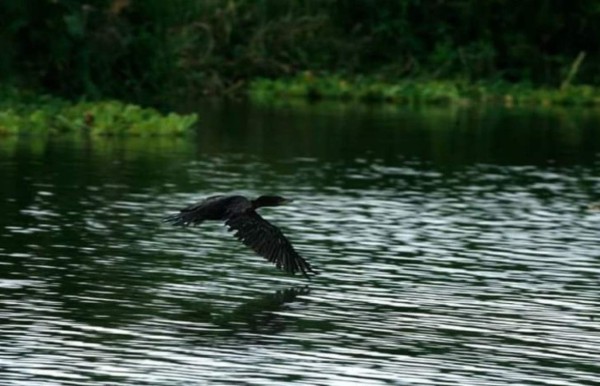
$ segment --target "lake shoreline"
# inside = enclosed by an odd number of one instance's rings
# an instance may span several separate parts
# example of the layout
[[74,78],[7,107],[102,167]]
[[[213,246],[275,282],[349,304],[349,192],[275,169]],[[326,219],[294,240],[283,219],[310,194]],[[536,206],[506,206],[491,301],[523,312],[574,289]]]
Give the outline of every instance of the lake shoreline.
[[564,84],[559,88],[539,87],[523,83],[494,82],[490,81],[474,82],[459,80],[423,80],[401,79],[396,82],[361,76],[347,78],[337,75],[315,75],[309,72],[294,77],[271,79],[259,78],[250,82],[247,89],[247,95],[252,100],[261,102],[276,101],[283,99],[330,100],[348,102],[382,103],[400,105],[482,105],[521,106],[555,106],[600,107],[600,88],[588,85],[574,85]]
[[[307,102],[334,103],[341,106],[358,105],[370,106],[413,107],[427,106],[444,108],[457,107],[546,108],[550,107],[595,109],[600,107],[600,89],[589,85],[571,85],[560,88],[538,88],[525,84],[491,83],[442,80],[401,80],[397,82],[383,81],[366,77],[354,77],[351,81],[337,75],[319,76],[306,72],[295,77],[273,79],[257,78],[231,96],[206,97],[202,100],[246,100],[250,103],[265,106],[276,106]],[[65,133],[83,130],[95,135],[132,135],[137,136],[182,135],[194,126],[198,118],[189,107],[185,107],[188,103],[168,103],[179,108],[160,108],[148,107],[117,100],[73,101],[30,90],[23,90],[8,87],[0,90],[0,135],[43,132]]]

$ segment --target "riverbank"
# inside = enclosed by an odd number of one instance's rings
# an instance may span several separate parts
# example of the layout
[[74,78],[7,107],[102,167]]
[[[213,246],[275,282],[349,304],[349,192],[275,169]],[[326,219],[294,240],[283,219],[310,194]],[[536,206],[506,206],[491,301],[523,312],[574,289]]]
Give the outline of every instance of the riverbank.
[[317,76],[307,72],[298,76],[284,79],[256,79],[248,85],[248,97],[256,101],[265,102],[286,99],[329,100],[375,103],[388,103],[402,105],[444,105],[467,104],[493,104],[507,106],[585,106],[596,107],[600,106],[600,88],[584,85],[564,85],[560,88],[536,87],[525,84],[512,84],[504,82],[470,82],[446,80],[400,80],[396,82],[382,81],[367,77],[356,77],[349,79],[339,76]]

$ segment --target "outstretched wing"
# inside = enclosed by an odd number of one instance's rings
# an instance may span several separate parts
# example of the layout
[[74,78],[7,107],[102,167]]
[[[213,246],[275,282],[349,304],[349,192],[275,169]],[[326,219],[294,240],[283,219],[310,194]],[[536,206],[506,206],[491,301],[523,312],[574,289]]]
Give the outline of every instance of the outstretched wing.
[[316,273],[307,261],[302,258],[294,249],[292,245],[278,228],[274,226],[264,219],[254,211],[246,211],[246,212],[230,218],[225,222],[230,231],[235,231],[234,236],[257,253],[276,265],[276,267],[290,273],[301,272],[304,276],[308,278],[308,272]]

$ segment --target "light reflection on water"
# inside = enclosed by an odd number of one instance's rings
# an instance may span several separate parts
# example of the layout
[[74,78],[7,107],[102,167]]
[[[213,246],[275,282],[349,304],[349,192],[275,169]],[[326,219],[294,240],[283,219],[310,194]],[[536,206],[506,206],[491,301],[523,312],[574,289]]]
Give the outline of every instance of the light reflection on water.
[[[600,263],[598,236],[600,213],[585,209],[600,189],[598,161],[551,165],[468,162],[451,168],[416,157],[378,158],[373,152],[380,145],[369,143],[365,153],[330,157],[331,152],[274,157],[240,152],[198,155],[181,144],[172,145],[170,155],[144,156],[144,148],[129,150],[113,170],[105,162],[116,154],[81,156],[78,145],[66,145],[62,156],[28,154],[1,158],[0,169],[5,177],[0,238],[0,366],[3,385],[153,384],[243,383],[252,384],[475,384],[506,385],[515,383],[577,385],[594,384],[600,371],[598,310]],[[273,191],[296,200],[290,207],[263,209],[263,215],[283,229],[299,251],[322,273],[310,281],[282,274],[238,243],[216,223],[193,229],[174,228],[159,222],[164,215],[209,194],[234,191],[252,195]]]

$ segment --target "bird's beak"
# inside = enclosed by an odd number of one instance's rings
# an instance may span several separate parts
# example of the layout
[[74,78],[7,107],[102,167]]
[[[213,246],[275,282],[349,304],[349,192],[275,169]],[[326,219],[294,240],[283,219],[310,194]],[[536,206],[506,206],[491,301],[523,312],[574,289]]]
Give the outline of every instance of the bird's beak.
[[286,205],[293,202],[295,201],[292,199],[284,199],[281,203],[281,205]]

